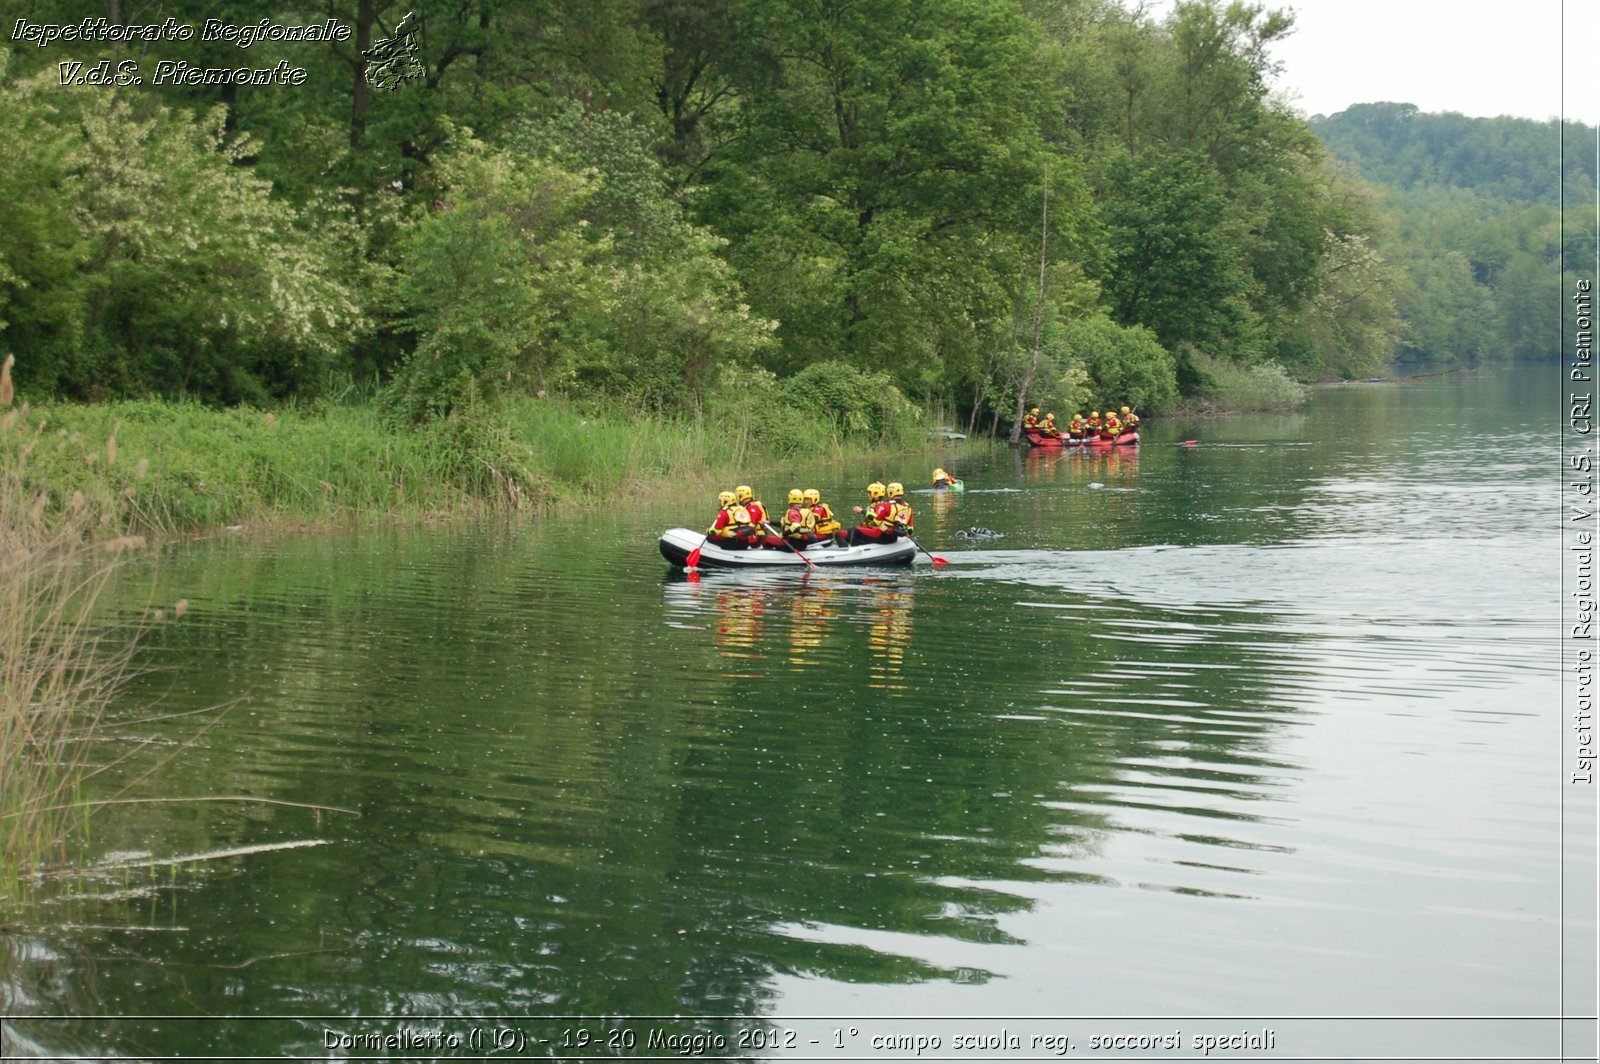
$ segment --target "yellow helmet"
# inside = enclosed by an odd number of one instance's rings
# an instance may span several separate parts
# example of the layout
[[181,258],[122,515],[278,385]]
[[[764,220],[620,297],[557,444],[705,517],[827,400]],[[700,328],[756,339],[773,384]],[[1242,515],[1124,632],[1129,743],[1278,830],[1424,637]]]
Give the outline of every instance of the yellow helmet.
[[735,497],[738,502],[743,503],[750,501],[753,496],[753,491],[748,485],[738,485],[734,490]]
[[1084,416],[1080,413],[1076,413],[1072,416],[1074,420],[1082,420]]
[[1034,407],[1029,410],[1029,414],[1038,415],[1039,413],[1039,407]]
[[890,482],[886,488],[886,492],[889,498],[901,498],[904,494],[904,488],[902,484],[898,482]]
[[1095,418],[1101,417],[1098,411],[1092,411],[1090,417]]
[[814,505],[820,502],[820,490],[813,488],[811,489],[806,489],[803,494],[803,501],[807,504]]
[[798,505],[802,503],[804,496],[800,488],[790,489],[788,496],[788,503],[791,505]]
[[721,491],[718,496],[718,501],[720,506],[725,507],[732,506],[736,501],[735,493],[728,491]]
[[1125,415],[1130,413],[1130,407],[1126,406],[1122,406],[1120,409],[1120,413]]
[[1053,412],[1049,412],[1044,416],[1048,419],[1054,419],[1054,415]]
[[936,468],[933,472],[932,476],[934,480],[947,479],[949,475],[941,468]]
[[867,491],[869,500],[877,500],[883,498],[886,490],[885,485],[880,482],[872,482],[867,487]]

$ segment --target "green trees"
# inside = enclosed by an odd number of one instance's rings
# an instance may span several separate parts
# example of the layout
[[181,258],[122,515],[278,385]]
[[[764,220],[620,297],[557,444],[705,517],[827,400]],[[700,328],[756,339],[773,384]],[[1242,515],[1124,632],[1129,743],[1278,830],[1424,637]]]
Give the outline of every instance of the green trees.
[[1319,265],[1319,276],[1314,293],[1297,321],[1309,355],[1321,366],[1331,367],[1349,377],[1376,372],[1396,349],[1402,325],[1395,299],[1405,285],[1403,274],[1374,250],[1367,236],[1328,234],[1328,248]]
[[[915,400],[980,419],[1011,416],[1023,396],[1169,403],[1206,385],[1198,365],[1281,366],[1298,377],[1371,372],[1395,355],[1492,357],[1503,334],[1516,352],[1548,341],[1525,305],[1555,255],[1593,244],[1524,198],[1534,171],[1493,160],[1495,136],[1516,152],[1543,151],[1556,126],[1441,121],[1389,104],[1317,121],[1329,143],[1417,189],[1408,201],[1374,199],[1270,93],[1270,45],[1293,29],[1290,16],[1255,3],[1184,0],[1159,19],[1114,0],[706,0],[551,0],[547,3],[342,0],[331,7],[289,6],[282,21],[340,20],[353,36],[327,45],[154,43],[137,60],[302,65],[308,79],[295,90],[213,85],[44,90],[59,60],[128,56],[82,40],[16,53],[19,74],[0,80],[0,191],[15,208],[0,220],[0,347],[28,347],[29,386],[74,396],[149,392],[231,402],[311,395],[344,381],[381,386],[407,418],[435,416],[501,389],[601,398],[640,411],[697,410],[726,366],[763,370],[781,383],[820,364],[852,365]],[[406,11],[422,24],[419,78],[387,93],[367,84],[360,49],[393,32]],[[174,19],[253,21],[248,4],[179,2]],[[45,2],[37,17],[66,19],[71,5]],[[1593,175],[1574,163],[1569,187]]]
[[923,393],[938,384],[945,355],[974,343],[974,323],[995,318],[1001,287],[994,253],[1017,228],[1017,202],[1038,172],[1043,88],[1037,64],[1037,33],[1016,7],[1000,0],[901,0],[868,6],[840,0],[775,0],[738,8],[740,34],[760,43],[763,62],[746,62],[738,82],[739,108],[727,121],[726,144],[700,169],[706,186],[696,200],[697,217],[729,239],[729,256],[749,285],[754,307],[781,322],[775,368],[786,371],[840,354],[861,365],[891,370],[901,382]]
[[1075,398],[1079,404],[1106,406],[1128,405],[1139,411],[1159,410],[1170,406],[1177,398],[1177,377],[1175,359],[1148,328],[1120,326],[1104,316],[1095,315],[1077,318],[1066,327],[1063,344],[1072,364],[1081,366],[1087,376],[1088,394]]
[[1343,281],[1351,247],[1363,246],[1374,229],[1375,212],[1350,209],[1349,180],[1340,177],[1304,124],[1268,98],[1269,45],[1292,30],[1290,17],[1257,4],[1178,3],[1161,23],[1111,7],[1073,23],[1062,46],[1073,96],[1065,114],[1068,129],[1086,148],[1107,251],[1097,276],[1105,295],[1104,307],[1118,323],[1148,328],[1176,361],[1182,390],[1192,393],[1204,383],[1187,352],[1244,365],[1278,362],[1308,376],[1384,361],[1393,353],[1394,307],[1377,290],[1392,284],[1392,276],[1374,267],[1363,276],[1362,328],[1354,327],[1357,310],[1350,293],[1323,300],[1324,285]]
[[415,332],[418,341],[394,380],[395,401],[412,418],[446,413],[465,400],[522,378],[528,387],[540,388],[566,369],[572,355],[560,346],[567,323],[586,314],[585,300],[595,297],[585,282],[590,249],[577,228],[577,208],[586,186],[581,178],[546,165],[535,165],[472,145],[436,168],[443,207],[416,220],[401,237],[398,302],[411,313],[405,321]]
[[[1468,189],[1492,200],[1557,206],[1564,195],[1569,203],[1592,201],[1597,175],[1593,130],[1577,122],[1539,121],[1514,117],[1472,118],[1456,113],[1424,113],[1413,104],[1383,102],[1355,105],[1335,115],[1313,117],[1310,126],[1335,155],[1354,164],[1370,181],[1405,190],[1433,187]],[[1562,151],[1563,141],[1588,149]]]
[[1187,343],[1210,351],[1242,350],[1255,354],[1257,324],[1244,297],[1247,283],[1238,247],[1227,240],[1223,230],[1226,202],[1215,175],[1191,155],[1150,154],[1140,159],[1118,157],[1108,167],[1102,183],[1107,189],[1102,209],[1110,254],[1104,285],[1112,313],[1125,324],[1146,326],[1169,351]]
[[[0,333],[9,348],[23,346],[41,354],[49,376],[35,377],[44,389],[56,388],[63,377],[86,380],[81,349],[87,309],[77,266],[89,255],[88,240],[78,231],[71,198],[55,191],[70,188],[81,165],[81,150],[61,133],[66,124],[42,77],[19,83],[0,83],[0,121],[8,132],[0,141],[0,201],[8,206],[0,215]],[[20,379],[30,380],[25,370]]]
[[317,386],[320,374],[364,324],[345,245],[354,233],[341,212],[331,206],[297,213],[271,198],[269,187],[240,164],[251,148],[225,133],[223,113],[187,114],[145,99],[92,105],[90,96],[66,93],[37,76],[0,85],[0,120],[9,130],[3,192],[18,209],[6,223],[0,293],[6,345],[28,351],[24,378],[30,386],[78,397],[155,394],[226,401],[257,400]]
[[[493,148],[457,133],[457,146],[434,167],[439,205],[408,224],[399,242],[397,300],[417,341],[390,388],[399,410],[412,419],[447,413],[463,402],[501,390],[599,392],[654,411],[675,409],[696,403],[723,362],[748,362],[771,342],[771,324],[750,313],[712,235],[685,222],[652,180],[656,169],[625,121],[580,118],[562,128],[525,131],[520,140],[569,161],[570,169],[536,154]],[[614,159],[604,171],[585,163],[609,153]]]

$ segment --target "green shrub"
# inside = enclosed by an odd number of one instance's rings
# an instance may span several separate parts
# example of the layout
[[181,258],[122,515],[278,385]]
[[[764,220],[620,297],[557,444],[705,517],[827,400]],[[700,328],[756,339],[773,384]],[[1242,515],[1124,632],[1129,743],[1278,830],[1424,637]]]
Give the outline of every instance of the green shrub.
[[1124,327],[1101,314],[1074,320],[1067,325],[1064,345],[1073,361],[1087,373],[1091,394],[1082,401],[1089,407],[1098,407],[1127,405],[1144,412],[1155,412],[1171,406],[1178,396],[1177,368],[1173,358],[1159,343],[1151,331],[1141,326]]
[[1285,410],[1300,406],[1309,395],[1309,389],[1292,378],[1282,365],[1272,362],[1249,366],[1210,357],[1192,349],[1186,353],[1202,388],[1184,405],[1193,412],[1223,412]]
[[792,412],[790,416],[815,423],[832,421],[835,433],[866,443],[887,443],[909,431],[918,415],[887,373],[868,373],[844,362],[830,362],[812,364],[781,383],[780,395]]

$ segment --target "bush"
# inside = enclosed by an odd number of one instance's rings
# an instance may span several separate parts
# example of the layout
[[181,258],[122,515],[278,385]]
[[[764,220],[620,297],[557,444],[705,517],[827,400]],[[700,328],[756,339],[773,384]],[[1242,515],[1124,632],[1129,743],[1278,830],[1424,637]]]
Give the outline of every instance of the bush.
[[895,385],[887,373],[869,373],[842,362],[821,362],[807,367],[781,383],[781,396],[791,410],[802,412],[805,420],[821,423],[831,420],[836,434],[871,443],[886,443],[912,430],[916,421],[916,411]]
[[1201,387],[1186,405],[1193,412],[1229,412],[1287,410],[1301,405],[1309,395],[1307,387],[1293,379],[1283,366],[1275,362],[1246,366],[1208,356],[1198,351],[1191,350],[1186,353]]
[[30,353],[24,379],[34,395],[192,397],[231,404],[291,393],[305,379],[313,379],[366,327],[351,252],[358,236],[348,212],[328,205],[302,210],[273,197],[272,186],[243,164],[255,149],[229,134],[221,108],[200,115],[110,95],[88,107],[88,94],[61,93],[45,75],[6,82],[0,57],[0,124],[8,133],[0,152],[0,197],[9,207],[0,225],[0,334],[9,348]]
[[1155,412],[1171,406],[1178,396],[1177,369],[1173,358],[1158,342],[1151,331],[1141,326],[1123,327],[1101,314],[1071,321],[1066,328],[1065,346],[1071,358],[1087,373],[1092,394],[1086,401],[1088,406],[1127,405],[1144,412]]

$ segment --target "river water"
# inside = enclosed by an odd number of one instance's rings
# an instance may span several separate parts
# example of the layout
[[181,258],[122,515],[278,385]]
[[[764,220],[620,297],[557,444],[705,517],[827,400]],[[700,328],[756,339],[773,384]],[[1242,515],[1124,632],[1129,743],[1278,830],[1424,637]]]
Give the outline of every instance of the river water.
[[[1518,367],[1325,389],[1300,413],[1186,423],[1149,421],[1138,451],[1042,453],[959,443],[882,468],[799,468],[754,481],[769,502],[814,485],[844,510],[873,478],[910,485],[920,540],[947,568],[683,578],[655,550],[662,529],[710,520],[715,489],[577,518],[275,537],[227,535],[167,552],[155,569],[131,571],[129,596],[190,605],[153,632],[118,718],[138,756],[96,780],[97,795],[205,799],[107,807],[94,821],[95,852],[125,859],[5,938],[8,1050],[107,1056],[427,1057],[464,1056],[991,1060],[1094,1056],[1236,1059],[1554,1056],[1593,1029],[1556,1018],[1593,1012],[1593,898],[1593,820],[1569,806],[1561,696],[1560,384],[1554,367]],[[920,491],[937,464],[965,479],[960,495]],[[1003,535],[974,543],[955,534],[976,525]]]

